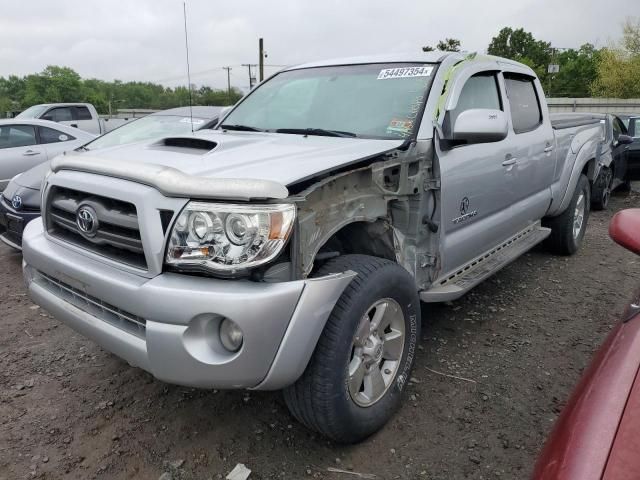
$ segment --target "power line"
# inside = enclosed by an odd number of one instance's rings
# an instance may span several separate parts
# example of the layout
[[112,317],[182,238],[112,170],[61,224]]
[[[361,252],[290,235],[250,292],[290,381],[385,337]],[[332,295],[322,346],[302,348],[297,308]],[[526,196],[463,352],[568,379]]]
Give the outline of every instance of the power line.
[[[191,77],[198,77],[203,75],[214,74],[224,74],[219,69],[226,67],[223,65],[219,65],[206,70],[199,71],[195,72],[191,72]],[[184,74],[179,76],[175,76],[158,79],[154,79],[153,82],[160,83],[181,80],[185,78]],[[287,65],[279,65],[265,64],[264,67],[273,68],[281,68]],[[231,65],[227,65],[233,68],[238,67],[247,66],[244,64],[235,64]]]

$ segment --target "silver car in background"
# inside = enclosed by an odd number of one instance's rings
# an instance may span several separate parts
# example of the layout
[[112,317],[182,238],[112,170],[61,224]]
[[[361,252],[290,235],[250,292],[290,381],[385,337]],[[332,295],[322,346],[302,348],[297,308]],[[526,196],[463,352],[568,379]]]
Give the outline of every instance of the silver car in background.
[[0,191],[3,191],[13,177],[66,151],[73,150],[95,138],[95,135],[75,128],[44,120],[29,119],[29,120],[9,119],[0,121]]

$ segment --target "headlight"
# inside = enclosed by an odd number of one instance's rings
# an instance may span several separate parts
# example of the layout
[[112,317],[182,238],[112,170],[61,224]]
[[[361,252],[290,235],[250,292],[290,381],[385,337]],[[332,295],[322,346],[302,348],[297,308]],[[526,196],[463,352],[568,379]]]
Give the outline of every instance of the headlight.
[[289,237],[295,217],[295,206],[291,204],[253,205],[222,204],[202,202],[190,202],[179,215],[172,230],[167,251],[166,260],[167,265],[201,267],[214,272],[231,274],[269,262],[277,256]]

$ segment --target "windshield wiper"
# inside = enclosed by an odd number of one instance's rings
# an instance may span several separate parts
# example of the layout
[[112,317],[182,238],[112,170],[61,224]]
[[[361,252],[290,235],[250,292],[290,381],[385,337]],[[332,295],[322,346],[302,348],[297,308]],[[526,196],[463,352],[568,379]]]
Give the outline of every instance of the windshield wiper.
[[263,130],[258,128],[245,125],[233,124],[229,125],[225,124],[219,126],[219,128],[221,128],[224,130],[242,131],[261,132],[265,130]]
[[323,136],[340,137],[345,137],[354,138],[359,136],[355,133],[344,131],[334,130],[330,130],[318,128],[280,128],[275,130],[276,133],[296,134],[311,135]]

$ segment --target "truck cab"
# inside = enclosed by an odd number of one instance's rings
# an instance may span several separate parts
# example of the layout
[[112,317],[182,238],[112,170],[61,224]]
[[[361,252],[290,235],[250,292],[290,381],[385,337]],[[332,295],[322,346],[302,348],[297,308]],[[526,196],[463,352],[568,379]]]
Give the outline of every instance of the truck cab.
[[61,103],[57,104],[45,104],[35,105],[27,109],[15,117],[24,119],[29,118],[34,118],[52,121],[80,129],[96,135],[100,135],[105,133],[105,128],[94,106],[88,103]]

